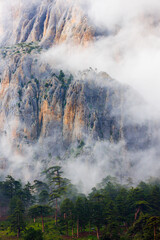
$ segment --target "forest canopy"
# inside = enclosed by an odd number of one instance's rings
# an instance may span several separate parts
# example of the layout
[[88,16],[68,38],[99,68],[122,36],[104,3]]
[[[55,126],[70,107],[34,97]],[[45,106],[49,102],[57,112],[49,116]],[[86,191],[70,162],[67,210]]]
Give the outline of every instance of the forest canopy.
[[151,178],[148,182],[141,182],[136,186],[132,186],[130,179],[126,185],[119,184],[115,178],[108,176],[100,183],[95,187],[91,191],[88,195],[79,192],[76,187],[68,179],[64,178],[62,168],[58,166],[53,166],[45,171],[46,181],[35,180],[32,184],[28,182],[24,185],[20,180],[16,180],[11,176],[7,176],[5,180],[0,182],[0,236],[10,235],[14,237],[15,235],[19,238],[28,240],[32,234],[32,240],[40,239],[63,239],[67,238],[92,239],[106,239],[110,240],[127,239],[133,240],[144,239],[144,240],[159,239],[160,235],[160,180]]

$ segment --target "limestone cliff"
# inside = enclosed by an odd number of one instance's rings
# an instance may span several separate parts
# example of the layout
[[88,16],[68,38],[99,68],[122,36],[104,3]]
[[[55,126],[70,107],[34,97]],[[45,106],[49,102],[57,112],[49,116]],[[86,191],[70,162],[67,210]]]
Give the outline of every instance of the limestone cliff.
[[[129,121],[130,115],[127,103],[130,92],[129,88],[120,84],[114,80],[105,73],[97,73],[91,69],[74,76],[52,68],[47,64],[42,63],[40,56],[41,52],[55,44],[59,44],[64,41],[84,45],[93,40],[94,36],[94,31],[88,22],[81,9],[70,0],[66,1],[62,0],[42,0],[30,5],[25,5],[18,1],[18,5],[11,8],[11,18],[7,29],[3,22],[0,23],[1,40],[0,57],[0,139],[1,145],[0,152],[1,156],[0,163],[0,168],[14,168],[15,157],[19,162],[19,166],[24,165],[29,171],[32,167],[28,161],[28,159],[45,161],[56,156],[63,156],[64,153],[78,143],[85,144],[89,139],[97,141],[106,141],[113,143],[124,142],[124,150],[130,150],[148,148],[150,140],[148,123],[141,123]],[[132,99],[139,99],[136,93]],[[10,167],[7,159],[11,159]]]
[[[61,43],[65,41],[85,45],[93,39],[94,32],[92,28],[89,24],[87,19],[83,12],[76,2],[71,0],[63,1],[65,0],[46,0],[38,1],[38,3],[30,0],[28,4],[22,0],[18,0],[15,5],[11,6],[10,13],[7,18],[4,25],[3,21],[0,22],[1,36],[3,32],[3,37],[1,41],[2,44],[9,44],[25,42],[32,42],[39,41],[46,47],[52,46],[54,44]],[[9,22],[9,17],[10,15],[10,22],[8,24],[6,29],[6,22]]]
[[[39,53],[35,53],[32,57],[27,51],[31,52],[30,48],[36,52],[40,48],[32,44],[22,44],[10,49],[3,49],[2,54],[4,60],[8,62],[7,67],[3,66],[1,70],[0,101],[0,131],[6,134],[10,134],[13,142],[17,141],[17,147],[24,142],[35,142],[39,139],[56,137],[62,146],[67,146],[78,140],[82,140],[89,136],[95,139],[104,139],[117,142],[125,137],[127,144],[135,146],[136,142],[143,140],[138,138],[141,134],[140,127],[136,130],[135,126],[128,126],[127,121],[124,116],[123,109],[126,105],[121,97],[126,95],[128,88],[119,84],[106,74],[93,72],[90,70],[81,74],[86,76],[83,81],[79,75],[79,79],[75,79],[70,75],[60,74],[55,69],[55,73],[48,65],[41,63],[38,59]],[[105,86],[101,86],[93,80],[99,78],[105,82]],[[129,130],[131,127],[135,128],[131,138]],[[92,72],[92,80],[88,80],[88,75]],[[133,143],[132,138],[136,138]],[[142,142],[146,141],[145,137]]]

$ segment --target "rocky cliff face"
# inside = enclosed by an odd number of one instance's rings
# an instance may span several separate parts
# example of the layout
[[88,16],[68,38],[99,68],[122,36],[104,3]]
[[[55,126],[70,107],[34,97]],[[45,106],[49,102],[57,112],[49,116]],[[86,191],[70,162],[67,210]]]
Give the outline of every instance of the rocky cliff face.
[[[36,147],[36,154],[35,158],[43,160],[44,156],[50,158],[57,156],[62,156],[64,152],[76,143],[84,143],[90,139],[97,141],[105,141],[116,143],[121,141],[125,141],[125,149],[131,150],[147,148],[150,140],[148,135],[149,129],[148,125],[138,123],[134,124],[129,122],[126,108],[127,104],[128,87],[123,86],[104,73],[97,73],[91,70],[82,73],[77,77],[72,76],[68,73],[60,72],[43,63],[39,60],[41,52],[46,48],[64,41],[68,41],[84,45],[93,39],[94,33],[93,29],[89,26],[86,18],[80,9],[71,1],[68,7],[64,6],[64,1],[57,0],[53,1],[44,0],[34,4],[30,7],[19,4],[16,9],[12,8],[12,13],[13,21],[5,33],[2,24],[0,27],[3,34],[1,41],[0,57],[1,61],[0,66],[0,128],[1,148],[1,168],[8,168],[7,161],[13,155],[19,159],[23,159],[30,149]],[[98,79],[106,85],[96,83]],[[7,145],[9,153],[6,153],[6,145]],[[45,155],[41,154],[44,148]]]
[[[65,145],[69,145],[75,141],[84,139],[88,136],[97,139],[106,139],[112,141],[118,141],[122,138],[126,138],[129,142],[128,129],[132,126],[126,126],[123,110],[124,106],[123,97],[127,91],[126,87],[122,86],[112,79],[106,74],[100,73],[98,74],[91,70],[82,73],[84,80],[79,79],[75,79],[69,74],[66,75],[62,72],[55,72],[48,66],[38,61],[39,53],[36,52],[41,49],[33,44],[21,44],[11,49],[2,50],[3,60],[7,62],[7,67],[4,65],[1,70],[0,103],[1,107],[0,114],[0,122],[1,132],[9,133],[12,137],[12,139],[18,141],[18,144],[27,141],[36,141],[40,138],[50,137],[55,136],[59,137],[59,141]],[[106,86],[99,86],[93,78],[99,78],[105,81]],[[28,53],[32,49],[36,53],[32,56]],[[89,74],[92,74],[92,80],[87,80]],[[140,132],[135,130],[133,136]],[[6,126],[7,122],[11,127]],[[136,142],[139,138],[137,135]]]
[[[26,3],[22,0],[18,0],[15,6],[11,6],[10,13],[10,22],[7,27],[7,33],[6,30],[6,23],[1,22],[0,26],[2,39],[1,42],[4,44],[10,44],[24,42],[31,42],[40,41],[43,46],[48,47],[54,44],[61,43],[65,41],[73,42],[73,43],[86,45],[90,41],[93,39],[94,32],[92,28],[89,26],[88,21],[81,10],[74,1],[70,0],[65,1],[63,0],[45,0],[36,2],[32,1]],[[9,21],[7,17],[7,22]]]

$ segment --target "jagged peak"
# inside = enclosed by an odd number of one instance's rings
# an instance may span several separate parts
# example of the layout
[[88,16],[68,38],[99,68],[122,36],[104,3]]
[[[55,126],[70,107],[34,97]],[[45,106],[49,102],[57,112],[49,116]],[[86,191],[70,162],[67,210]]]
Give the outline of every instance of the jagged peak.
[[1,45],[13,43],[27,42],[36,41],[40,41],[44,46],[49,47],[55,44],[67,41],[76,43],[80,44],[84,44],[92,39],[93,35],[93,30],[89,25],[87,19],[84,14],[80,6],[77,1],[69,0],[66,1],[62,0],[46,0],[40,1],[36,0],[26,5],[23,0],[18,0],[15,5],[11,5],[10,12],[10,25],[8,21],[8,26],[6,29],[6,21],[1,21],[0,27]]

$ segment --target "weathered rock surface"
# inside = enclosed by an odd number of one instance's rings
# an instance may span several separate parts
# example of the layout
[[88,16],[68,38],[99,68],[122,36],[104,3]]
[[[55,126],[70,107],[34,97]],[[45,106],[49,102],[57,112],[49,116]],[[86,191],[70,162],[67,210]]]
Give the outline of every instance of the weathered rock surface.
[[[123,111],[125,104],[123,99],[127,92],[127,88],[119,84],[107,75],[102,74],[92,73],[93,79],[88,81],[86,72],[86,80],[74,79],[68,75],[60,77],[59,73],[55,73],[48,65],[42,64],[38,61],[38,54],[33,57],[28,54],[15,53],[15,55],[9,57],[8,64],[1,73],[0,100],[0,130],[11,136],[13,141],[17,141],[17,145],[23,142],[35,142],[39,139],[55,137],[59,141],[59,145],[68,146],[72,143],[77,141],[83,140],[88,137],[96,139],[104,139],[117,142],[124,137],[129,147],[133,147],[141,141],[141,126],[132,126],[128,126]],[[94,78],[103,78],[106,86],[100,86],[94,81]],[[141,145],[144,145],[146,138],[144,138]],[[145,131],[143,127],[143,138]],[[10,126],[8,129],[7,122]]]
[[[63,72],[59,73],[56,69],[54,70],[48,65],[43,63],[39,60],[41,51],[55,44],[66,42],[72,42],[78,44],[84,45],[93,40],[94,33],[82,11],[72,1],[54,0],[43,0],[30,6],[18,5],[12,9],[12,20],[8,28],[1,23],[0,28],[1,35],[0,64],[0,138],[2,145],[0,151],[1,156],[0,163],[0,168],[7,168],[7,161],[12,155],[18,157],[22,163],[27,154],[31,159],[36,151],[34,158],[43,160],[43,151],[48,155],[48,159],[54,156],[61,156],[71,146],[78,142],[85,142],[90,139],[112,142],[115,143],[123,141],[126,149],[130,150],[147,148],[150,142],[148,124],[128,121],[129,116],[128,105],[127,106],[128,87],[121,85],[104,73],[97,73],[91,70],[81,73],[78,77],[74,78],[67,73],[63,77]],[[36,148],[37,145],[39,150],[34,151],[30,151],[31,147]],[[139,97],[135,94],[136,102]],[[97,79],[101,80],[98,85]],[[68,1],[70,2],[69,8]]]
[[10,20],[10,24],[8,27],[6,32],[6,20],[4,25],[2,21],[0,24],[0,29],[1,37],[3,34],[2,44],[10,44],[24,42],[39,41],[46,47],[53,46],[51,45],[64,42],[73,42],[73,43],[86,45],[90,41],[93,39],[94,34],[93,29],[89,26],[88,21],[83,12],[77,5],[74,1],[70,0],[65,1],[63,0],[42,0],[37,3],[31,2],[28,4],[21,0],[15,6],[11,8]]

